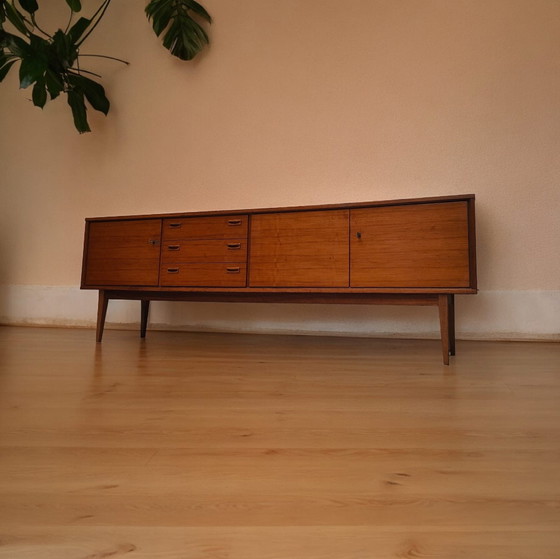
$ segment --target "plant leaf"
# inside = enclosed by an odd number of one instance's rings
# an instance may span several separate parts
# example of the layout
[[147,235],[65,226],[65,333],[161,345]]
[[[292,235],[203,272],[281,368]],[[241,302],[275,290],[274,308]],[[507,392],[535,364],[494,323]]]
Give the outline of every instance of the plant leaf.
[[87,77],[80,75],[71,74],[69,77],[69,82],[77,89],[83,92],[87,100],[95,110],[102,112],[106,115],[108,114],[110,107],[110,103],[105,94],[105,91],[102,85]]
[[21,13],[8,2],[4,3],[5,12],[6,16],[15,28],[23,34],[27,36],[31,33],[25,25],[23,17]]
[[4,32],[2,39],[1,45],[14,55],[22,58],[27,55],[30,51],[30,47],[28,43],[21,38],[19,36]]
[[209,42],[208,35],[199,23],[192,17],[191,13],[211,24],[212,19],[209,13],[196,0],[151,0],[144,11],[151,22],[155,33],[158,37],[166,30],[163,40],[163,45],[175,56],[184,60],[192,60]]
[[24,10],[31,14],[37,11],[39,8],[38,4],[36,0],[18,0],[19,3]]
[[52,38],[51,48],[54,49],[54,57],[63,70],[70,68],[74,63],[78,55],[77,47],[72,42],[69,36],[59,29],[55,33]]
[[210,15],[203,6],[194,0],[183,0],[189,10],[193,11],[196,14],[209,23],[212,23],[212,19]]
[[49,68],[46,72],[45,77],[46,86],[50,96],[52,100],[59,96],[64,87],[63,82],[59,77],[53,70]]
[[71,108],[75,127],[80,134],[91,131],[87,119],[87,110],[85,104],[84,93],[74,89],[67,92],[67,99],[68,103]]
[[72,43],[76,43],[87,29],[90,23],[91,23],[91,19],[82,17],[68,30],[67,34],[69,38]]
[[0,68],[0,82],[2,82],[8,73],[12,66],[16,61],[17,60],[12,60],[8,62],[5,65]]
[[72,11],[76,13],[81,11],[81,1],[79,0],[66,0],[66,2]]
[[33,88],[32,95],[33,104],[41,108],[41,109],[45,106],[47,99],[47,92],[44,78],[40,78],[35,84]]
[[34,56],[30,56],[22,59],[19,72],[20,82],[20,88],[24,89],[41,78],[44,74],[47,68],[46,60]]
[[148,5],[145,10],[148,19],[152,21],[152,25],[155,33],[158,37],[168,25],[173,15],[173,5],[167,0],[152,0]]

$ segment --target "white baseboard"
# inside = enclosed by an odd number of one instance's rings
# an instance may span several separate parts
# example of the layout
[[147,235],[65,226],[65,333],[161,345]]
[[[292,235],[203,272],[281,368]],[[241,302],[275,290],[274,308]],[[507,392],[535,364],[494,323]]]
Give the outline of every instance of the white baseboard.
[[[439,337],[438,314],[434,307],[403,307],[347,305],[276,304],[153,302],[150,311],[150,328],[195,331],[207,331],[386,337],[430,338]],[[560,290],[554,291],[482,291],[476,296],[456,296],[457,337],[461,339],[486,339],[539,340],[560,341]],[[72,286],[38,286],[10,285],[0,287],[0,324],[76,327],[95,327],[98,292],[81,290]],[[110,301],[107,317],[107,327],[128,328],[137,327],[139,320],[139,303],[128,301]]]

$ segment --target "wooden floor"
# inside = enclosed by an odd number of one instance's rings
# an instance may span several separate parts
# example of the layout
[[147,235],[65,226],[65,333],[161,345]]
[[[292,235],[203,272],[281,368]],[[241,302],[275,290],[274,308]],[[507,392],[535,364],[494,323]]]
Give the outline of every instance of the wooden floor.
[[107,330],[102,346],[94,344],[94,331],[0,327],[0,559],[88,559],[129,557],[133,559],[347,559],[432,558],[459,559],[558,559],[560,555],[560,344],[461,342],[449,368],[442,365],[438,341],[416,341],[149,332],[143,342],[132,332]]

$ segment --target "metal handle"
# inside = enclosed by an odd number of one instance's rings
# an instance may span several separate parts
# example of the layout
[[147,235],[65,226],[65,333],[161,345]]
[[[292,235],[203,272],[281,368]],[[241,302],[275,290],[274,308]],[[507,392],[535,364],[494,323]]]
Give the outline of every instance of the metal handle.
[[241,243],[227,243],[227,246],[228,250],[237,250],[241,248]]
[[226,269],[227,273],[240,273],[240,267],[227,267]]
[[171,251],[176,251],[180,250],[180,245],[168,245],[168,250]]
[[182,223],[180,222],[176,222],[178,223],[169,223],[169,227],[172,228],[180,228],[182,227]]
[[242,224],[242,220],[240,219],[231,219],[227,221],[227,224],[230,226],[239,226]]
[[176,274],[174,273],[179,273],[179,268],[168,268],[167,271],[169,273]]

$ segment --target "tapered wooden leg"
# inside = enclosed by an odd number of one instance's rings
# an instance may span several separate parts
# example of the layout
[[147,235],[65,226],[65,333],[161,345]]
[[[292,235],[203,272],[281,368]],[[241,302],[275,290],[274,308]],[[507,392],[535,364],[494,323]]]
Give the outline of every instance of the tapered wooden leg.
[[148,300],[141,300],[141,329],[140,334],[141,338],[145,338],[148,320],[150,301]]
[[445,365],[449,365],[450,342],[449,313],[449,300],[448,295],[439,295],[438,301],[440,324],[441,338],[443,358],[443,362]]
[[99,290],[98,306],[97,321],[96,336],[96,340],[99,344],[102,340],[108,304],[109,300],[104,290]]
[[455,356],[455,314],[454,295],[452,294],[448,296],[448,314],[449,344],[449,351],[450,355]]

